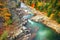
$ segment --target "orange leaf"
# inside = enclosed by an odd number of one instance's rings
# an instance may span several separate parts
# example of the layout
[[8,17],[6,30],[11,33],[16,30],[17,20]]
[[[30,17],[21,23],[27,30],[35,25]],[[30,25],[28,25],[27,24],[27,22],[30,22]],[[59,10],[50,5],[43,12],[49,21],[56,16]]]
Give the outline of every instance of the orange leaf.
[[34,8],[35,6],[35,4],[31,4],[31,7]]

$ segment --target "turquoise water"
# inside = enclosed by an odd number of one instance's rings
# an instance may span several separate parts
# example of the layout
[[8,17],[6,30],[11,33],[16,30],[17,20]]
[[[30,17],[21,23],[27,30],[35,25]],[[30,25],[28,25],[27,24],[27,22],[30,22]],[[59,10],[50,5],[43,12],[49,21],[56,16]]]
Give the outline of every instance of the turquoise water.
[[32,31],[36,29],[33,28],[37,27],[36,28],[38,27],[39,29],[36,33],[36,37],[32,40],[58,40],[58,36],[57,32],[45,25],[40,22],[40,23],[29,20],[28,21],[28,22],[26,26],[27,26],[27,27],[32,29]]
[[39,27],[39,29],[43,29],[41,30],[48,28],[49,30],[49,27],[45,25],[40,22],[39,23],[37,22],[33,22],[35,21],[28,20],[27,27],[34,28],[35,27]]

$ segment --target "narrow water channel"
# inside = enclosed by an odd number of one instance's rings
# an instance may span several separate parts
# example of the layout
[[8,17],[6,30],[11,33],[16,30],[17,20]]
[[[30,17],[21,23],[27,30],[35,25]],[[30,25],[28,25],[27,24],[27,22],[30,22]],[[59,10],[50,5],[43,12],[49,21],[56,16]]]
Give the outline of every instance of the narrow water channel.
[[40,22],[40,23],[29,20],[28,21],[26,27],[31,28],[33,30],[31,31],[36,30],[33,28],[37,28],[38,26],[39,30],[37,30],[36,35],[37,36],[33,39],[36,40],[59,40],[59,38],[58,33],[54,30],[45,25]]

